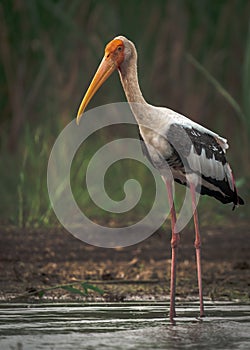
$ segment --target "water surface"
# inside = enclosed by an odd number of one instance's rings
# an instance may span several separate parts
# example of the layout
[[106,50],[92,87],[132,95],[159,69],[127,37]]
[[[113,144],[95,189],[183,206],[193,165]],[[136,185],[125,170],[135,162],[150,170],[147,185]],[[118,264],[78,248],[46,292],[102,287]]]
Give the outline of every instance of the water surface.
[[250,316],[249,305],[245,305],[233,303],[206,303],[206,317],[201,320],[197,317],[199,307],[197,303],[178,303],[176,325],[170,325],[167,315],[168,303],[140,303],[130,302],[126,303],[61,304],[0,304],[0,350],[53,349],[149,349],[240,349],[250,349]]

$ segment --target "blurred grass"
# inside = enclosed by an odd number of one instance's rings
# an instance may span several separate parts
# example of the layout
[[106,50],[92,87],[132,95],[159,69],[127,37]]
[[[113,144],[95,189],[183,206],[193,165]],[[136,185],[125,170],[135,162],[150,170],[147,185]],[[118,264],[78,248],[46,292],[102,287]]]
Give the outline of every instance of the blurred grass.
[[[56,225],[57,221],[49,202],[46,184],[47,163],[51,148],[61,130],[75,116],[78,105],[103,54],[104,45],[115,36],[121,34],[128,36],[137,45],[139,60],[138,65],[141,87],[146,99],[154,104],[168,106],[215,130],[230,141],[228,156],[239,183],[239,193],[248,201],[250,197],[249,177],[250,95],[250,35],[249,22],[250,4],[247,0],[219,1],[161,1],[149,2],[146,6],[144,1],[66,1],[12,0],[0,2],[0,106],[1,110],[0,121],[1,128],[0,159],[1,178],[0,189],[0,223],[24,226]],[[136,166],[137,178],[145,189],[149,189],[136,209],[122,218],[102,211],[95,207],[82,187],[83,174],[97,142],[93,141],[84,149],[84,157],[77,158],[73,163],[71,176],[73,189],[76,199],[92,219],[101,220],[132,221],[149,209],[153,194],[150,177],[146,170]],[[114,75],[95,97],[90,107],[125,99],[118,77]],[[115,199],[123,198],[123,184],[126,179],[128,164],[113,166],[106,178],[107,191]],[[204,218],[208,211],[225,218],[231,217],[231,210],[203,196],[200,207],[201,214]],[[246,207],[237,211],[237,216],[249,215]],[[177,190],[177,204],[181,205],[182,191]],[[194,66],[186,59],[186,52],[190,52]],[[115,187],[111,178],[119,179]],[[108,139],[108,130],[102,137]]]
[[[134,179],[138,181],[142,187],[142,193],[141,198],[138,204],[130,210],[124,213],[112,213],[112,203],[105,203],[105,207],[111,211],[106,211],[97,206],[90,197],[86,183],[86,174],[89,161],[100,148],[106,145],[107,137],[104,136],[112,131],[110,130],[115,130],[115,134],[108,137],[109,142],[124,138],[134,138],[138,137],[137,129],[134,125],[129,126],[115,125],[115,127],[107,127],[102,129],[89,137],[77,151],[72,163],[71,172],[71,185],[74,196],[80,208],[91,220],[102,219],[116,226],[122,226],[126,223],[135,223],[142,219],[150,210],[155,197],[154,179],[147,167],[135,160],[131,159],[125,159],[115,162],[108,168],[105,174],[99,174],[100,182],[103,175],[104,181],[104,187],[108,196],[114,201],[120,201],[125,198],[124,185],[127,180]],[[94,192],[99,192],[101,186],[97,182]],[[96,168],[96,172],[100,172],[101,165],[99,163]],[[83,157],[87,154],[87,158]]]

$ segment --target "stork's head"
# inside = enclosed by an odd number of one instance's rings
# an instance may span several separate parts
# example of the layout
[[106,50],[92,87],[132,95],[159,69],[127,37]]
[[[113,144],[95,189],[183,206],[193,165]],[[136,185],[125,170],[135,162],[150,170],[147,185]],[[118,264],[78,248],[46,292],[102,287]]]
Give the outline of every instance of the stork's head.
[[124,37],[122,36],[118,36],[108,43],[105,48],[105,53],[103,58],[97,70],[87,91],[82,101],[77,114],[77,124],[78,124],[83,114],[85,109],[93,96],[96,92],[107,79],[115,70],[119,69],[121,70],[124,64],[131,58],[132,54],[135,50],[133,43]]

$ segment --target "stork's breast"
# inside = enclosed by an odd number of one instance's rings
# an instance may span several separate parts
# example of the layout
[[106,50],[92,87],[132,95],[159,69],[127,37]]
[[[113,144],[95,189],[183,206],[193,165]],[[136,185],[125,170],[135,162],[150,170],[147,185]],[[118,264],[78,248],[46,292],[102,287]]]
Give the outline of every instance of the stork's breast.
[[154,152],[166,159],[167,158],[171,156],[173,151],[171,146],[165,137],[159,133],[158,133],[154,130],[144,127],[140,127],[140,131],[144,140],[146,144],[150,145],[150,153]]

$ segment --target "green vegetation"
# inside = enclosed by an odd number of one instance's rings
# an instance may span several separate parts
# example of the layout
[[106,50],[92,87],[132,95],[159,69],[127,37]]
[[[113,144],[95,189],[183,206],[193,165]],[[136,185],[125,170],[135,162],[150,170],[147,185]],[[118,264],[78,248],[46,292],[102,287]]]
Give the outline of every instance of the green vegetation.
[[15,299],[26,298],[32,296],[37,296],[41,298],[48,292],[60,289],[64,290],[71,294],[77,294],[81,296],[85,297],[89,296],[89,291],[92,291],[99,294],[99,295],[103,295],[104,291],[100,288],[85,281],[76,281],[78,282],[73,282],[69,284],[56,285],[56,286],[44,288],[39,290],[31,290],[21,295],[16,296]]
[[[246,0],[229,1],[157,1],[152,2],[136,1],[79,1],[34,0],[20,1],[13,0],[0,2],[0,108],[1,139],[0,148],[0,223],[5,224],[14,224],[22,227],[33,226],[56,225],[57,221],[49,201],[46,183],[47,162],[54,142],[62,129],[74,118],[80,101],[103,54],[104,45],[116,35],[123,34],[132,39],[137,45],[139,57],[139,77],[145,98],[153,104],[168,106],[194,119],[228,138],[230,145],[228,157],[238,181],[239,191],[247,202],[250,197],[249,185],[250,91],[250,30],[249,23],[250,3]],[[84,173],[94,148],[108,139],[109,131],[104,129],[101,137],[94,138],[84,145],[73,163],[71,175],[73,191],[78,203],[92,219],[109,222],[110,220],[132,222],[149,210],[155,192],[151,188],[151,177],[147,170],[130,162],[136,172],[136,177],[146,191],[139,205],[123,217],[99,210],[89,199],[87,191],[83,186]],[[105,179],[107,191],[114,200],[123,199],[123,184],[133,171],[128,173],[128,163],[113,165]],[[90,107],[125,100],[118,78],[115,74],[95,97]],[[201,216],[206,217],[208,212],[215,211],[218,217],[229,217],[232,211],[204,196],[200,206]],[[249,214],[246,206],[237,211],[238,218]],[[182,190],[177,189],[177,202],[180,207]],[[114,177],[117,181],[114,187]]]

